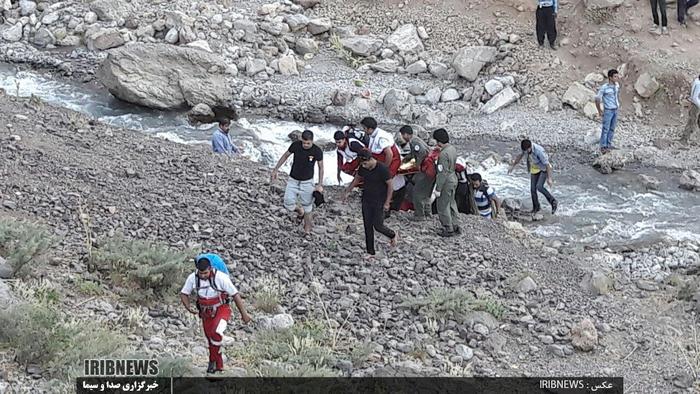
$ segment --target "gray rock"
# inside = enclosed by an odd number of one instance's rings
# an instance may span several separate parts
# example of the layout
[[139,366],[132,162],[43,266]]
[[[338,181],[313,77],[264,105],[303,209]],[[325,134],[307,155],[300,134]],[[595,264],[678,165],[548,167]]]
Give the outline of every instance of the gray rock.
[[513,103],[519,99],[520,97],[519,93],[518,93],[509,86],[490,99],[482,108],[481,111],[486,114],[490,114]]
[[436,87],[429,89],[425,94],[426,97],[428,101],[432,104],[436,104],[439,102],[442,95],[440,88]]
[[656,78],[649,73],[645,72],[640,75],[634,85],[635,90],[641,97],[646,98],[650,98],[660,89],[661,85],[657,82]]
[[277,330],[290,329],[294,324],[294,320],[292,316],[288,314],[278,314],[273,317],[271,322],[272,324],[272,329]]
[[23,16],[28,16],[35,13],[37,9],[37,5],[34,1],[24,0],[20,0],[19,2],[20,10],[20,14]]
[[176,44],[179,40],[179,32],[177,28],[173,27],[167,32],[164,39],[167,43],[172,44]]
[[305,9],[313,8],[321,2],[321,0],[294,0],[294,4],[295,3],[301,6]]
[[482,335],[487,336],[490,332],[489,328],[485,325],[480,323],[476,323],[472,328],[473,331],[477,333]]
[[246,63],[246,75],[250,76],[254,76],[266,70],[267,64],[264,59],[248,59]]
[[17,22],[17,23],[10,27],[5,29],[2,33],[3,40],[11,42],[16,42],[21,40],[23,35],[23,26],[21,22]]
[[86,32],[86,45],[88,49],[93,51],[100,50],[104,50],[118,47],[123,45],[126,43],[120,32],[115,28],[99,28],[91,29]]
[[337,106],[345,106],[349,103],[352,98],[352,93],[344,90],[336,90],[332,97],[332,105]]
[[432,62],[428,67],[430,73],[435,77],[443,79],[447,77],[449,73],[449,68],[446,64],[439,62]]
[[623,4],[625,0],[585,0],[584,2],[586,9],[593,11],[598,10],[612,8],[616,8]]
[[594,161],[593,167],[603,174],[609,174],[613,172],[613,170],[619,170],[635,160],[634,152],[623,150],[615,150],[597,157]]
[[607,294],[611,291],[613,284],[612,279],[605,274],[601,272],[597,271],[593,271],[586,274],[580,284],[583,289],[588,291],[595,296]]
[[50,45],[54,45],[56,43],[56,39],[52,33],[46,28],[40,28],[36,33],[33,40],[33,43],[38,46],[44,48]]
[[412,24],[408,24],[401,26],[390,35],[387,40],[387,44],[390,48],[398,51],[403,54],[417,54],[424,50],[423,44],[418,34],[416,27]]
[[422,60],[419,60],[406,67],[406,72],[410,74],[418,74],[426,72],[428,68],[426,62]]
[[391,59],[384,59],[380,61],[369,65],[370,69],[377,72],[386,73],[395,73],[399,65],[398,61]]
[[258,32],[258,25],[254,21],[244,18],[233,21],[233,28],[236,30],[244,31],[244,32],[253,34]]
[[41,20],[42,24],[46,25],[50,25],[58,21],[59,17],[60,17],[58,13],[56,12],[52,12],[43,16]]
[[457,71],[457,74],[469,81],[472,82],[477,79],[479,73],[484,66],[494,61],[498,50],[494,47],[486,46],[476,46],[474,47],[463,47],[456,53],[452,63],[453,68]]
[[[97,72],[100,82],[115,96],[125,101],[152,108],[163,109],[174,109],[186,106],[192,106],[201,103],[214,107],[229,107],[229,100],[234,95],[224,75],[227,65],[220,56],[196,49],[163,44],[132,43],[129,45],[111,50]],[[164,75],[162,64],[168,64],[168,73]]]
[[314,54],[318,53],[319,49],[317,42],[311,38],[301,38],[296,41],[295,49],[296,47],[296,52],[303,56],[310,53]]
[[[0,257],[0,279],[11,279],[13,275],[13,270],[10,264],[4,258]],[[0,297],[2,294],[2,290],[0,287]],[[0,281],[0,286],[1,288],[3,282]],[[2,302],[0,299],[0,303]]]
[[554,92],[547,92],[549,93],[542,94],[539,98],[539,106],[543,111],[548,112],[558,111],[562,110],[562,102]]
[[296,32],[302,30],[307,27],[309,23],[309,19],[303,14],[296,14],[285,17],[285,21],[289,27],[292,32]]
[[453,88],[449,88],[442,93],[440,100],[443,102],[449,102],[459,100],[460,96],[460,94],[457,90]]
[[587,352],[594,349],[598,342],[598,334],[596,328],[590,319],[586,318],[574,326],[571,330],[571,338],[573,347],[579,350]]
[[554,340],[552,336],[550,335],[539,335],[538,338],[540,341],[541,342],[546,345],[550,345],[554,343]]
[[215,119],[215,114],[211,108],[205,104],[199,103],[192,108],[188,114],[189,119],[194,122],[207,123],[212,123]]
[[680,188],[691,191],[700,191],[700,172],[693,170],[687,170],[682,173],[680,180]]
[[504,84],[497,80],[493,79],[488,81],[485,85],[485,90],[492,96],[496,95],[498,93],[503,90],[504,86]]
[[84,20],[86,24],[90,25],[96,23],[98,19],[98,15],[94,12],[90,11],[84,15],[83,20]]
[[307,28],[310,33],[314,35],[319,35],[328,32],[332,29],[332,21],[328,18],[319,18],[313,19],[308,22]]
[[577,110],[583,110],[586,104],[590,103],[594,100],[595,96],[595,92],[591,90],[585,86],[575,81],[567,90],[564,95],[562,100],[564,104],[566,104]]
[[455,346],[455,351],[458,356],[462,358],[463,361],[468,361],[472,359],[474,355],[473,350],[469,347],[465,345],[461,344],[459,344]]
[[536,290],[538,287],[534,280],[529,276],[528,276],[523,279],[516,285],[515,290],[520,293],[525,293],[525,294]]
[[190,42],[186,44],[186,47],[193,48],[205,51],[210,53],[214,53],[206,40],[198,40],[196,41]]
[[370,56],[378,52],[381,48],[383,43],[381,39],[379,39],[367,36],[354,36],[341,39],[341,43],[345,49],[349,50],[356,55],[366,57]]
[[409,92],[405,90],[399,89],[391,89],[384,95],[383,104],[388,113],[394,115],[401,115],[406,107],[410,105],[409,102],[411,96]]
[[299,70],[298,72],[296,58],[292,55],[281,56],[278,62],[278,66],[280,74],[288,76],[291,75],[299,75]]
[[548,345],[546,348],[549,352],[559,357],[566,357],[566,353],[563,345],[559,345],[553,344],[552,345]]
[[658,190],[661,184],[661,181],[653,177],[643,174],[639,174],[638,178],[641,184],[648,190]]
[[[121,19],[126,20],[130,18],[135,11],[135,6],[133,2],[106,0],[94,0],[90,5],[90,10],[95,13],[95,14],[99,20],[108,21],[116,21]],[[95,23],[93,22],[88,22],[86,19],[86,23]]]

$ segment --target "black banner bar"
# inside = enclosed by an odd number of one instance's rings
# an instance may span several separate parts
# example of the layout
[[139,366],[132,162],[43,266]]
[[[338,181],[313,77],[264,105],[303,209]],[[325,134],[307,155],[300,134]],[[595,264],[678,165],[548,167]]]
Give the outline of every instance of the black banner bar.
[[77,378],[76,385],[78,394],[97,393],[113,393],[138,392],[158,394],[204,394],[234,393],[239,394],[320,394],[373,393],[377,394],[392,393],[458,393],[501,394],[505,393],[524,394],[576,394],[580,393],[613,394],[623,394],[623,377],[584,377],[496,378],[363,378],[237,378],[212,376],[197,378],[149,378],[145,377],[123,378],[93,377]]

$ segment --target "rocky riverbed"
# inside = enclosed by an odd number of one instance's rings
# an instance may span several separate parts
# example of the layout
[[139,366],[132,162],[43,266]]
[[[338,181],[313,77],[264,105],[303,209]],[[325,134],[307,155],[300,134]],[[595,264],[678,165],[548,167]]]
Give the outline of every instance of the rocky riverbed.
[[[337,190],[328,188],[328,203],[318,210],[314,234],[306,239],[281,206],[283,184],[269,182],[269,169],[248,161],[211,156],[204,147],[178,144],[95,123],[73,112],[44,105],[37,111],[34,103],[1,97],[3,131],[0,144],[2,185],[0,196],[3,217],[28,218],[46,224],[60,241],[48,266],[37,268],[32,275],[50,277],[61,297],[61,308],[74,315],[86,315],[129,337],[129,342],[143,354],[181,356],[203,364],[204,347],[195,321],[187,317],[176,303],[148,305],[135,326],[124,324],[126,314],[134,310],[114,293],[103,277],[90,272],[79,257],[85,253],[84,235],[78,213],[80,203],[89,211],[96,246],[115,235],[159,241],[181,250],[189,246],[219,251],[231,264],[233,276],[245,295],[253,293],[260,278],[271,276],[282,285],[281,310],[299,324],[307,319],[327,317],[349,343],[369,343],[369,358],[357,365],[339,359],[335,370],[355,376],[418,375],[475,375],[484,376],[559,375],[623,375],[633,392],[670,391],[692,386],[693,372],[677,346],[684,344],[696,320],[693,303],[673,299],[685,279],[686,267],[697,267],[697,245],[656,246],[632,251],[612,250],[591,257],[588,252],[553,248],[528,234],[515,222],[488,223],[473,217],[461,217],[465,236],[445,241],[434,234],[437,221],[417,229],[404,214],[393,215],[388,224],[398,229],[402,241],[396,251],[380,245],[380,258],[374,263],[363,262],[361,219],[355,197],[346,206],[336,201]],[[466,317],[430,317],[401,305],[407,298],[425,296],[440,288],[461,289],[493,306],[490,312],[473,312]],[[3,351],[3,387],[28,387],[47,380],[35,366],[29,373],[10,359],[11,352]],[[289,317],[277,317],[253,309],[258,325],[252,329],[234,328],[235,346],[251,346],[255,334],[267,325],[288,324]],[[676,281],[660,280],[636,273],[654,253],[663,259],[655,261],[675,273]],[[101,283],[106,293],[88,298],[77,291],[80,279]],[[248,366],[227,350],[234,373],[245,373]]]

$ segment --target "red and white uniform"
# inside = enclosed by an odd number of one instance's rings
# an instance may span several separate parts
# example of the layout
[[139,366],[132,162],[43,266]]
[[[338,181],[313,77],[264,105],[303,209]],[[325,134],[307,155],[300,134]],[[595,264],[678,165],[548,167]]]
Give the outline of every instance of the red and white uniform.
[[338,161],[338,168],[343,172],[349,175],[354,176],[359,166],[359,160],[357,160],[357,155],[359,151],[365,148],[365,146],[362,142],[355,138],[347,138],[345,149],[337,149]]
[[392,178],[396,175],[401,163],[401,158],[399,149],[390,133],[387,132],[377,127],[370,136],[368,148],[374,157],[380,162],[384,163],[386,158],[384,151],[386,148],[390,148],[393,154],[392,160],[389,166],[389,171]]
[[209,279],[203,279],[199,278],[199,288],[197,288],[197,277],[195,273],[191,273],[188,277],[181,291],[182,294],[190,295],[195,290],[197,290],[198,300],[200,307],[200,316],[202,319],[204,332],[209,344],[209,362],[216,362],[216,369],[223,369],[223,360],[221,354],[222,336],[228,321],[232,314],[230,306],[224,303],[228,297],[232,297],[238,293],[238,291],[227,274],[217,271],[212,271],[213,278],[211,278],[216,288],[212,288]]

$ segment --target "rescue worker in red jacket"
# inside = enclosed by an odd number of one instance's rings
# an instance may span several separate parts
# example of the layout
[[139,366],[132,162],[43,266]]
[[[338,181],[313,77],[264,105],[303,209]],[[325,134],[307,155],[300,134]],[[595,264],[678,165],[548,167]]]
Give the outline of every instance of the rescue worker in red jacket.
[[342,185],[341,172],[342,172],[354,177],[359,167],[359,161],[356,154],[365,149],[365,145],[352,134],[350,134],[344,131],[336,131],[334,135],[334,139],[336,143],[337,151],[337,161],[338,165],[337,176],[338,183]]
[[395,176],[401,164],[401,158],[399,149],[390,133],[377,127],[377,123],[375,119],[371,117],[366,117],[360,122],[364,128],[367,140],[366,144],[375,159],[388,167],[391,177]]
[[[209,344],[209,362],[207,372],[212,373],[223,371],[223,360],[221,352],[221,347],[223,339],[223,334],[232,313],[229,303],[230,299],[234,301],[244,323],[250,322],[251,318],[246,311],[241,296],[229,277],[226,273],[215,270],[207,258],[200,258],[196,263],[197,271],[189,275],[180,293],[182,303],[190,313],[197,314],[202,318],[204,332]],[[197,310],[191,309],[189,297],[193,290],[196,291],[197,303]]]

